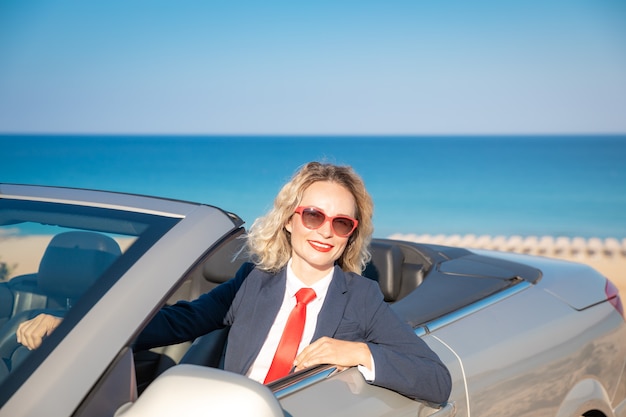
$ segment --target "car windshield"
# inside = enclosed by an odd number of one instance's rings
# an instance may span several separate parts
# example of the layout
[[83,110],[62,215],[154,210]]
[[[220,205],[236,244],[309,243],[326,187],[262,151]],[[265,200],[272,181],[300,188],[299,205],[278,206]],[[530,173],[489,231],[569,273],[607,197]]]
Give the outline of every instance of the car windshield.
[[[0,199],[0,355],[0,383],[12,376],[18,368],[23,367],[26,372],[20,372],[25,377],[45,358],[81,318],[136,260],[176,223],[179,219],[99,207],[5,199]],[[64,318],[64,324],[35,351],[30,351],[17,343],[15,335],[18,324],[42,313]]]

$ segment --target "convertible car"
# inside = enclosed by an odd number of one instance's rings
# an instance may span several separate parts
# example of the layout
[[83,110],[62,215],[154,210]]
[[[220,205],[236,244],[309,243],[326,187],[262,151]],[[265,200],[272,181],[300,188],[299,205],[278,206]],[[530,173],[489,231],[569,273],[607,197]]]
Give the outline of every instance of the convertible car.
[[[220,415],[273,416],[335,416],[626,417],[626,325],[619,293],[611,282],[588,266],[543,258],[379,239],[371,242],[372,261],[363,274],[377,281],[388,303],[447,364],[454,384],[449,400],[441,405],[414,400],[366,382],[355,367],[340,371],[326,364],[289,375],[267,386],[220,369],[228,328],[220,329],[190,342],[143,351],[133,349],[135,338],[163,305],[194,298],[231,278],[244,260],[239,250],[245,229],[240,217],[213,206],[142,196],[76,189],[0,184],[0,417],[41,416],[139,417]],[[30,351],[15,342],[18,324],[43,312],[65,318],[37,349]]]

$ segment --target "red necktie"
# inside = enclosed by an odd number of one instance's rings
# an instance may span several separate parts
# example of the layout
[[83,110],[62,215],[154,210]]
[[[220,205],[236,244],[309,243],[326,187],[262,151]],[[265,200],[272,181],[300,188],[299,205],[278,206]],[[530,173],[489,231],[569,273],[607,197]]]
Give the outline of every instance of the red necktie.
[[301,341],[306,317],[306,305],[316,297],[315,291],[310,288],[302,288],[296,294],[297,304],[291,312],[289,316],[282,336],[278,345],[278,347],[267,375],[264,382],[266,384],[287,375],[293,367],[293,362],[296,356],[298,347]]

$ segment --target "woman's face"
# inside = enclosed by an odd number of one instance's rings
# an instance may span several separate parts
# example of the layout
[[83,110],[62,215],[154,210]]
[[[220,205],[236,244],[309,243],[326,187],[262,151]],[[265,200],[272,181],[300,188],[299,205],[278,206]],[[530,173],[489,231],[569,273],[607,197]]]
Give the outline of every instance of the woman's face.
[[[304,226],[300,214],[294,214],[286,224],[286,228],[291,234],[292,256],[292,267],[296,275],[307,284],[309,280],[315,281],[321,278],[333,268],[335,261],[342,255],[350,236],[342,237],[335,234],[329,221],[324,222],[319,228],[313,230]],[[312,184],[305,190],[300,206],[317,208],[324,212],[329,217],[341,215],[355,218],[356,201],[351,192],[344,187],[332,182],[320,181]]]

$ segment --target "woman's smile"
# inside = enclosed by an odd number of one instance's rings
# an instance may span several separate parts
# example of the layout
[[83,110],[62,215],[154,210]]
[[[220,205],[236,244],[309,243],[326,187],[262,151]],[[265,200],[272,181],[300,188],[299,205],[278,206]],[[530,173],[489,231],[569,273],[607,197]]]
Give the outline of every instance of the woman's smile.
[[326,243],[323,243],[318,241],[308,240],[309,244],[316,250],[322,252],[328,252],[332,250],[334,246]]

